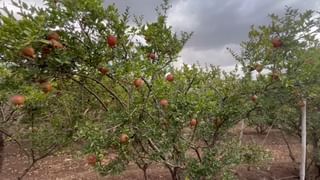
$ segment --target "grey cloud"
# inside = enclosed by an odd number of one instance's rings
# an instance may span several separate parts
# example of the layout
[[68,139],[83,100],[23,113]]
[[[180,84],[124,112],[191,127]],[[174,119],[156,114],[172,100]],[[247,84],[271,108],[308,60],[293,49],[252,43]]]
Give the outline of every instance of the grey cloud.
[[160,4],[161,4],[162,0],[105,0],[104,3],[105,6],[107,6],[114,3],[119,9],[119,10],[123,12],[126,8],[126,7],[130,7],[130,12],[138,16],[142,15],[144,16],[144,20],[148,21],[152,21],[155,20],[156,16],[155,8]]
[[[252,24],[267,24],[269,21],[268,14],[272,13],[281,14],[284,10],[285,6],[290,6],[294,8],[305,9],[319,7],[320,3],[318,0],[282,0],[284,1],[276,0],[261,1],[255,0],[222,0],[203,0],[199,1],[193,0],[171,0],[172,6],[173,6],[169,13],[169,20],[176,31],[184,30],[189,31],[193,31],[194,35],[187,45],[187,47],[191,47],[196,50],[201,49],[220,48],[228,44],[235,43],[239,44],[241,41],[246,39],[249,29]],[[143,15],[147,21],[155,20],[156,14],[154,10],[156,6],[160,4],[163,0],[104,0],[105,5],[115,3],[119,9],[123,11],[128,5],[130,8],[132,13],[139,15]]]
[[[198,62],[202,65],[209,64],[218,65],[222,67],[231,67],[236,63],[229,53],[224,49],[228,46],[233,46],[233,49],[237,50],[241,41],[246,40],[249,29],[252,24],[258,25],[267,24],[270,22],[268,14],[273,13],[282,15],[286,6],[288,6],[302,10],[309,9],[320,10],[320,0],[268,0],[264,1],[256,0],[190,0],[172,0],[172,8],[169,12],[169,24],[173,26],[174,30],[179,31],[193,31],[194,35],[189,41],[184,49],[181,53],[180,61],[190,64]],[[133,13],[138,15],[141,14],[145,15],[146,20],[153,20],[157,16],[153,9],[162,2],[158,0],[151,1],[149,0],[106,0],[105,4],[113,2],[123,10],[125,6],[130,6]]]
[[[252,24],[265,24],[269,23],[269,18],[266,16],[271,13],[282,14],[286,5],[295,8],[303,9],[314,8],[320,5],[317,0],[308,0],[302,1],[294,0],[288,1],[270,0],[266,1],[248,0],[239,1],[231,0],[217,1],[207,0],[199,2],[200,1],[189,0],[181,1],[175,5],[186,3],[189,4],[178,14],[182,16],[188,16],[188,13],[192,13],[196,14],[197,26],[193,26],[194,36],[189,42],[187,46],[191,46],[197,49],[202,49],[222,47],[226,44],[233,43],[240,43],[241,41],[246,39],[249,29]],[[181,25],[176,29],[184,29],[184,27],[188,22],[185,22],[178,25]]]
[[180,54],[181,56],[181,61],[182,61],[187,64],[199,63],[202,66],[208,65],[210,64],[219,66],[224,67],[230,67],[234,65],[235,61],[229,52],[226,48],[227,46],[231,48],[236,51],[238,51],[240,47],[236,44],[228,44],[220,48],[202,49],[195,49],[192,47],[185,47]]

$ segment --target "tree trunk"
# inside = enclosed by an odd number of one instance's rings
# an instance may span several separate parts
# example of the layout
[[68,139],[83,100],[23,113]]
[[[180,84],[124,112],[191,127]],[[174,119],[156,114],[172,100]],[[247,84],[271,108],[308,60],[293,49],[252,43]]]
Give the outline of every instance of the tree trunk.
[[[313,156],[312,156],[314,164],[315,170],[315,176],[316,178],[320,177],[320,163],[319,150],[320,152],[319,145],[319,140],[316,138],[314,139],[313,140]],[[316,135],[313,135],[313,137],[317,137]]]
[[148,166],[146,163],[143,167],[143,170],[144,180],[148,180],[147,172]]
[[239,139],[239,144],[241,147],[243,135],[245,124],[244,119],[242,119],[241,122],[241,127]]
[[172,178],[172,180],[180,180],[180,178],[179,177],[176,169],[174,169],[171,174]]
[[148,178],[146,170],[143,170],[144,180],[148,180]]
[[307,134],[306,129],[306,100],[303,100],[304,105],[301,109],[302,113],[301,126],[301,137],[302,141],[301,145],[302,149],[301,158],[300,177],[300,180],[305,180],[305,176],[306,160],[306,138]]
[[0,133],[0,172],[2,172],[2,168],[4,157],[3,151],[4,147],[4,138],[2,133]]
[[186,179],[182,177],[182,173],[180,168],[176,167],[174,168],[168,167],[169,170],[171,175],[172,180],[183,180]]

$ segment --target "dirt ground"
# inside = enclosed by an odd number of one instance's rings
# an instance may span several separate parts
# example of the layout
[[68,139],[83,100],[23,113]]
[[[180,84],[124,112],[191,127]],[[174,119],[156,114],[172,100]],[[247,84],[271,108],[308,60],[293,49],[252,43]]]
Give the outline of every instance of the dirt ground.
[[[79,152],[71,152],[67,153],[57,154],[56,155],[48,157],[42,160],[26,175],[24,179],[29,180],[128,180],[138,180],[143,179],[142,171],[137,168],[136,166],[132,165],[124,172],[119,176],[110,177],[112,176],[102,177],[97,174],[92,167],[86,164]],[[255,133],[255,131],[251,129],[246,129],[244,133],[243,140],[244,143],[254,143],[263,144],[264,147],[272,152],[273,158],[272,162],[262,167],[244,167],[244,166],[237,168],[237,174],[239,180],[285,180],[296,179],[299,173],[298,164],[293,163],[289,156],[287,146],[282,138],[281,133],[277,130],[271,130],[268,136]],[[2,173],[0,173],[0,180],[14,180],[21,174],[24,168],[27,167],[27,158],[21,155],[16,145],[10,143],[5,146],[5,158]],[[155,166],[148,170],[149,180],[163,180],[170,179],[170,175],[167,169]],[[300,147],[298,139],[291,136],[287,136],[288,141],[297,160],[299,159]]]

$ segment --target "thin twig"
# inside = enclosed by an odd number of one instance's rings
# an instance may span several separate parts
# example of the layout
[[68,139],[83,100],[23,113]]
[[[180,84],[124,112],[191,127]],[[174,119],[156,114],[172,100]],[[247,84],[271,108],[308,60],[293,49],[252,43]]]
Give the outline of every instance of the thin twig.
[[263,140],[262,145],[263,146],[271,131],[273,126],[273,122],[272,124],[269,128],[269,130],[268,130],[266,135]]
[[19,180],[23,180],[22,179],[31,169],[34,165],[35,163],[35,161],[33,161],[23,172],[17,179]]
[[125,108],[128,106],[115,94],[117,93],[115,93],[110,89],[104,85],[104,84],[97,80],[88,76],[77,74],[78,76],[86,78],[91,80],[94,81],[101,86],[113,97],[121,104],[123,108]]
[[309,170],[314,162],[314,158],[313,157],[307,167],[306,172],[309,172]]
[[[148,99],[151,94],[152,90],[152,85],[143,77],[140,78],[146,83],[144,84],[146,84],[149,91],[148,95]],[[157,108],[159,115],[160,116],[161,111],[163,113],[161,110],[161,109],[158,103],[157,104],[157,100],[153,97],[152,98]]]
[[188,92],[192,86],[193,83],[195,79],[195,77],[193,77],[188,85],[187,89],[186,89],[184,94],[187,95]]
[[108,108],[107,107],[98,95],[87,87],[85,85],[79,81],[73,78],[71,78],[72,80],[76,82],[84,88],[97,99],[106,111],[108,111]]
[[296,161],[291,149],[290,145],[287,140],[283,131],[281,130],[280,130],[282,137],[285,142],[289,152],[289,155],[291,159],[295,164],[296,162]]
[[[156,151],[158,153],[162,153],[161,152],[157,146],[155,144],[149,137],[148,139],[148,143],[152,149]],[[182,168],[180,166],[174,165],[168,162],[167,162],[166,158],[162,155],[160,154],[160,158],[164,161],[163,163],[168,166],[171,167],[178,167]]]
[[126,86],[124,86],[121,82],[117,80],[112,76],[109,74],[105,75],[110,79],[114,81],[120,85],[126,92],[127,93],[129,94],[129,91]]
[[47,152],[40,156],[36,158],[35,158],[34,154],[33,149],[31,149],[32,153],[32,162],[23,172],[18,178],[18,180],[21,180],[31,169],[36,163],[38,161],[50,155],[56,148],[57,146],[58,148],[58,144],[54,144],[50,146],[47,150]]
[[202,159],[200,154],[199,151],[198,147],[191,147],[191,149],[193,149],[196,153],[197,156],[199,160],[199,162],[202,162]]
[[9,121],[12,117],[16,111],[18,109],[14,109],[14,111],[13,109],[7,118],[6,118],[5,122]]
[[110,128],[106,129],[106,133],[107,132],[111,130],[113,130],[123,125],[125,123],[122,123],[118,124]]
[[1,105],[0,109],[0,113],[1,111],[3,121],[6,121],[6,118],[3,107]]
[[10,134],[5,131],[1,129],[0,128],[0,133],[1,133],[13,140],[19,147],[24,153],[26,155],[29,157],[29,153],[24,149],[21,143]]

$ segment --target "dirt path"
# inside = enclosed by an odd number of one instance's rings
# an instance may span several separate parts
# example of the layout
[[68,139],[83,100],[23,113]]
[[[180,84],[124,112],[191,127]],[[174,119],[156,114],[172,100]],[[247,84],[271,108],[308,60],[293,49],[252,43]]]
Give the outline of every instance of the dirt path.
[[[92,167],[87,165],[80,155],[80,152],[71,152],[52,156],[51,156],[39,162],[25,177],[26,180],[123,180],[127,179],[134,180],[138,180],[143,179],[142,172],[133,165],[132,165],[124,172],[120,176],[110,177],[101,177],[96,173]],[[237,170],[238,179],[249,180],[267,180],[276,179],[298,175],[297,165],[293,164],[289,156],[286,144],[281,137],[281,133],[273,129],[265,140],[265,135],[258,135],[252,130],[246,130],[243,137],[244,143],[260,143],[264,142],[264,147],[272,152],[273,160],[271,164],[265,165],[262,167],[239,167]],[[26,157],[22,155],[14,144],[10,143],[4,147],[5,156],[2,173],[0,173],[0,180],[15,180],[27,165],[28,162]],[[161,167],[152,167],[148,172],[149,178],[152,180],[163,180],[170,179],[170,175],[167,170]],[[299,141],[293,137],[289,137],[288,141],[292,147],[293,153],[298,160],[300,150]],[[292,177],[291,179],[297,179]]]

